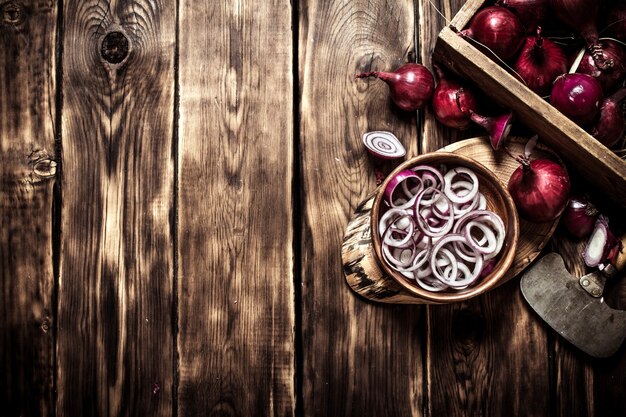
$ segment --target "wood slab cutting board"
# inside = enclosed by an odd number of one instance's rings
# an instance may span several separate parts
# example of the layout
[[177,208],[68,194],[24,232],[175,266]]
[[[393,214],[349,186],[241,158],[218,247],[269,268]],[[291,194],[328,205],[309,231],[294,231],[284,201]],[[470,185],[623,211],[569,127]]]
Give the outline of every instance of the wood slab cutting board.
[[[371,238],[370,214],[376,190],[358,205],[346,229],[342,247],[342,261],[345,278],[351,289],[369,300],[386,303],[407,304],[421,304],[425,302],[410,294],[392,279],[384,274],[378,265]],[[479,137],[456,142],[439,150],[461,154],[476,160],[495,173],[506,187],[512,172],[520,165],[516,160],[502,151],[494,152],[487,137]],[[502,281],[500,285],[514,278],[536,259],[555,231],[559,219],[549,223],[536,224],[520,219],[520,237],[514,262]],[[523,154],[527,139],[512,138],[507,145],[514,155]],[[558,160],[552,151],[538,144],[530,159],[548,158]]]

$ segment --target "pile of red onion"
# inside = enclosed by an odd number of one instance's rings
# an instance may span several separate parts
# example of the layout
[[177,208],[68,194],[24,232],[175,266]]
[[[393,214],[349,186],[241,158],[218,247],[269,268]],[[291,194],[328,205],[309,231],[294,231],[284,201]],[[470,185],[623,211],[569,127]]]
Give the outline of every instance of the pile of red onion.
[[506,229],[501,218],[495,213],[487,209],[486,197],[480,192],[478,178],[474,172],[468,168],[459,166],[446,170],[423,165],[399,172],[389,181],[384,191],[384,201],[389,208],[380,216],[378,227],[383,259],[388,266],[427,291],[462,290],[472,285],[491,271],[503,246]]
[[[600,9],[598,0],[497,0],[495,5],[486,5],[475,14],[466,28],[458,33],[469,38],[478,46],[494,54],[499,62],[525,83],[528,88],[549,100],[554,107],[588,132],[600,142],[609,148],[614,147],[624,138],[624,117],[620,105],[626,95],[622,87],[626,74],[626,48],[619,40],[599,37],[596,21],[603,20],[608,32],[621,39],[626,31],[626,6],[620,5]],[[559,22],[564,30],[571,30],[578,35],[577,43],[586,45],[582,51],[572,42],[568,50],[542,34],[542,25],[557,28]],[[609,9],[609,16],[600,19],[600,11]],[[549,16],[554,16],[558,23],[548,21]]]

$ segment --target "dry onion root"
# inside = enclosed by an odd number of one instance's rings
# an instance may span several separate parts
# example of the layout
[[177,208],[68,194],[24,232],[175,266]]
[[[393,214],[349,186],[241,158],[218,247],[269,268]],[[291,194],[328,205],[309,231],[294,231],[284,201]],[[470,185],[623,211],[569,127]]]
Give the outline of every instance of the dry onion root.
[[469,168],[461,167],[441,171],[429,166],[421,165],[398,173],[389,182],[384,192],[384,201],[390,208],[380,217],[378,230],[380,235],[383,259],[389,266],[427,291],[462,290],[473,284],[493,267],[494,262],[503,247],[505,232],[504,221],[495,213],[488,210],[485,196],[480,192],[478,178]]

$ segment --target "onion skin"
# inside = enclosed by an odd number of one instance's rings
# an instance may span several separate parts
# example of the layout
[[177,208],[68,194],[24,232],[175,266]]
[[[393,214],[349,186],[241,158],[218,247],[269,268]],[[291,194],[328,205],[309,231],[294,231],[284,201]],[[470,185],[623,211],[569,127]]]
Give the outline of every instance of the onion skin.
[[601,70],[597,65],[590,53],[586,51],[576,71],[578,73],[587,74],[598,79],[603,89],[604,93],[609,93],[614,90],[617,86],[623,82],[626,74],[626,52],[623,46],[614,40],[608,39],[604,39],[600,41],[604,58],[613,62],[613,66],[609,69]]
[[523,25],[517,16],[509,10],[500,6],[490,6],[482,9],[475,14],[469,24],[469,27],[460,32],[463,36],[469,37],[488,48],[501,59],[506,61],[515,55],[521,46],[524,40],[525,32]]
[[590,52],[598,67],[603,70],[609,68],[613,65],[612,61],[604,59],[602,52],[602,47],[599,42],[599,38],[596,23],[600,3],[596,0],[549,0],[549,5],[552,11],[556,14],[557,18],[576,30],[585,41]]
[[551,91],[550,102],[555,108],[577,124],[581,126],[587,125],[593,121],[599,111],[603,92],[600,84],[598,80],[586,74],[573,73],[559,76],[556,80]]
[[585,197],[571,197],[562,215],[561,221],[566,231],[572,236],[576,238],[581,239],[588,237],[592,232],[597,219],[599,215],[599,213],[595,206]]
[[389,85],[392,101],[401,109],[407,111],[414,111],[422,108],[431,100],[434,90],[434,79],[432,73],[425,66],[415,63],[407,63],[402,66],[393,72],[371,72],[358,74],[356,78],[374,77],[382,80]]
[[507,138],[512,125],[513,117],[512,112],[493,117],[480,116],[471,110],[469,110],[471,120],[482,127],[488,132],[491,144],[494,150],[499,150],[501,146]]
[[617,1],[611,5],[607,14],[606,23],[607,34],[611,37],[615,38],[623,42],[626,42],[626,3]]
[[436,119],[442,124],[448,127],[461,130],[467,129],[472,124],[468,110],[475,110],[477,107],[477,102],[475,97],[471,90],[452,79],[448,78],[438,65],[434,65],[435,72],[439,80],[434,92],[432,100],[432,108]]
[[537,36],[527,36],[519,54],[513,66],[515,71],[522,79],[528,88],[541,96],[548,95],[556,78],[561,75],[567,72],[567,58],[561,47],[554,42],[541,36],[539,27]]
[[564,210],[569,199],[570,183],[569,177],[565,168],[557,163],[546,159],[539,159],[530,161],[523,159],[520,167],[515,170],[509,180],[508,189],[513,199],[520,216],[533,223],[545,223],[556,219]]
[[517,16],[528,31],[533,31],[546,20],[548,13],[548,0],[498,0],[495,4],[508,8]]
[[591,135],[605,146],[610,148],[617,144],[623,136],[625,128],[626,121],[621,107],[621,103],[626,96],[626,88],[623,87],[612,95],[602,101],[600,108],[600,116],[590,131]]

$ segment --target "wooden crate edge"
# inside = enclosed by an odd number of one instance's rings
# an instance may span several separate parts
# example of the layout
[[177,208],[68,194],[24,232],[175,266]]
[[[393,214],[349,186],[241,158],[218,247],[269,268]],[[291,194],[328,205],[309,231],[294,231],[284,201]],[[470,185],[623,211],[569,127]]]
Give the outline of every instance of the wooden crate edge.
[[434,49],[433,58],[454,72],[472,81],[498,103],[513,110],[519,119],[539,134],[545,142],[559,152],[567,162],[575,166],[576,170],[586,175],[590,182],[597,185],[622,207],[626,207],[626,163],[611,151],[560,113],[544,100],[538,97],[516,79],[447,26],[439,34]]
[[450,26],[456,28],[460,30],[464,28],[468,23],[477,11],[482,7],[486,0],[469,0],[463,5],[459,11],[450,22]]

